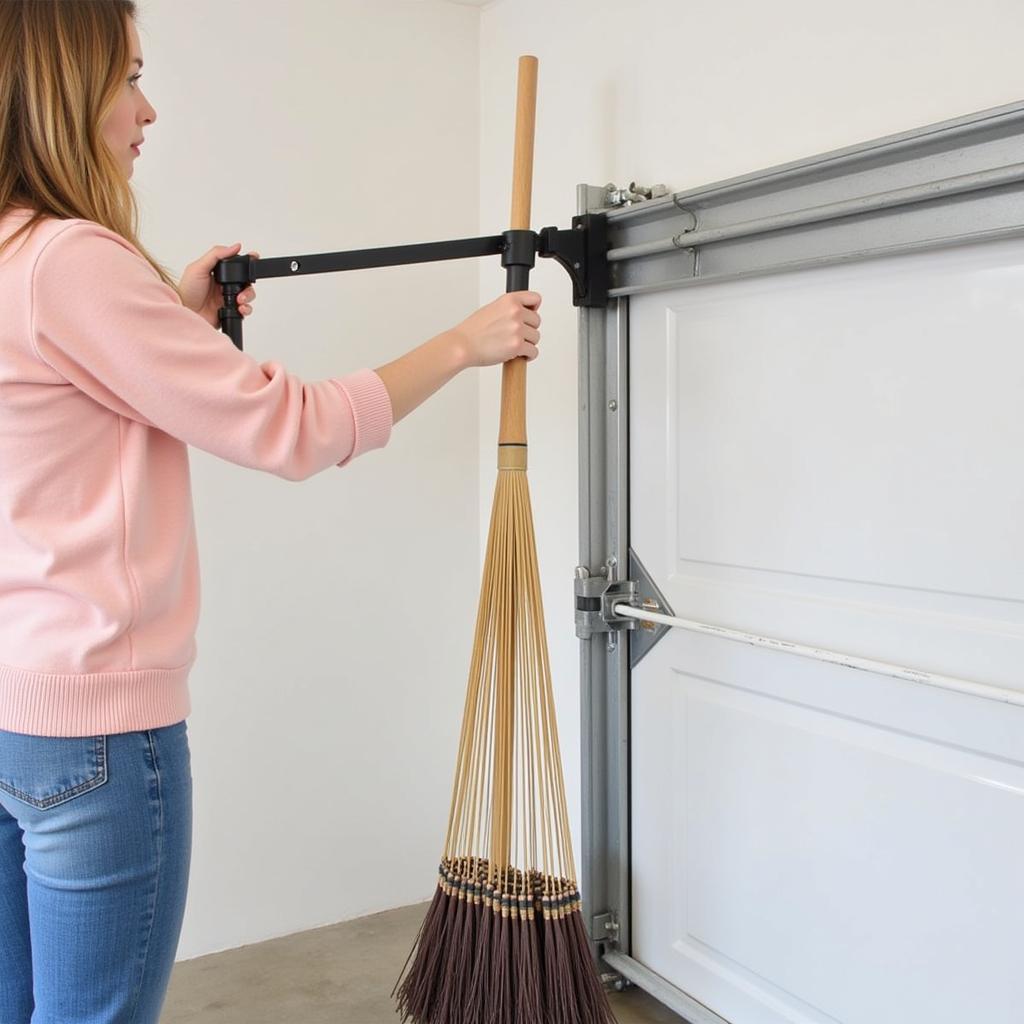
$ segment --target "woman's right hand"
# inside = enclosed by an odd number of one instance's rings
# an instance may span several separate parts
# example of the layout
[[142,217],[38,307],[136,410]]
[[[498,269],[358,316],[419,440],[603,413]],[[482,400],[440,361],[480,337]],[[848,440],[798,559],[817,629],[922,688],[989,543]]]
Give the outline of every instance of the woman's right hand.
[[451,330],[445,331],[397,359],[375,370],[388,392],[391,404],[392,422],[396,423],[461,371],[471,366],[487,366],[521,357],[534,360],[538,353],[541,297],[539,293],[524,290],[505,294],[481,308]]
[[524,357],[531,361],[537,357],[540,337],[539,328],[542,319],[537,311],[542,300],[539,293],[525,290],[505,293],[479,309],[451,330],[462,342],[465,365],[483,367],[505,362],[516,357]]

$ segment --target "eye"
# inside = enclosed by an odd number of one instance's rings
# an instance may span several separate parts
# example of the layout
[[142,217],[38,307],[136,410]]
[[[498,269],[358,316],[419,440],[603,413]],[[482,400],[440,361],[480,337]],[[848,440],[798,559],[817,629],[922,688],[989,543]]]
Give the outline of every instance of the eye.
[[128,79],[129,84],[133,84],[136,82],[142,77],[141,73],[137,73]]

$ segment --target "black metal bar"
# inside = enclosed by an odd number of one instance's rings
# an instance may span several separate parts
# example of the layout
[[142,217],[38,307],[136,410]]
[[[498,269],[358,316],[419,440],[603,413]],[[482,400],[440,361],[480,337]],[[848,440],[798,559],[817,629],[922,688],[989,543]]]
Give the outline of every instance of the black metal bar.
[[291,276],[422,263],[500,254],[504,247],[504,238],[500,235],[494,236],[321,254],[253,260],[252,269],[256,276],[252,279]]
[[541,233],[525,230],[509,230],[501,235],[349,251],[258,259],[248,256],[238,256],[220,261],[214,267],[213,276],[222,287],[224,304],[219,311],[220,328],[242,350],[242,317],[237,308],[237,295],[250,284],[262,279],[460,259],[502,254],[502,266],[507,267],[506,290],[526,290],[536,254],[557,258],[573,279],[574,305],[603,305],[607,303],[607,234],[604,214],[592,214],[573,219],[573,230],[560,232],[553,228],[544,228]]

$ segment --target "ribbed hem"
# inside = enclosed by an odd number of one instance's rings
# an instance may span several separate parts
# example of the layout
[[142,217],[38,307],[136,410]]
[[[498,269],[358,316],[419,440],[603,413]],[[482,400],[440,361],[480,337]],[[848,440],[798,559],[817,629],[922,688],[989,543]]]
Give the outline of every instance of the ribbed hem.
[[330,379],[349,400],[353,414],[355,438],[353,451],[336,465],[344,466],[353,459],[370,450],[384,447],[389,440],[393,424],[393,411],[389,393],[379,375],[371,369],[363,369],[343,377]]
[[174,724],[186,718],[191,712],[188,684],[191,662],[175,669],[143,669],[81,674],[60,674],[33,672],[0,664],[0,729],[40,736],[89,736],[151,729]]

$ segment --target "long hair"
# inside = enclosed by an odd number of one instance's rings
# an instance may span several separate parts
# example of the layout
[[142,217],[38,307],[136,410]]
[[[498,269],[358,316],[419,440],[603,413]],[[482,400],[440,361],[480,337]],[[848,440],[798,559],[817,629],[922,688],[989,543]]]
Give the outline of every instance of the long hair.
[[0,214],[12,205],[30,208],[32,216],[0,246],[0,252],[45,218],[90,220],[116,233],[136,247],[166,283],[179,295],[177,285],[170,273],[149,254],[138,239],[139,212],[134,190],[103,138],[101,129],[123,86],[132,58],[127,18],[136,18],[135,0],[0,0]]

